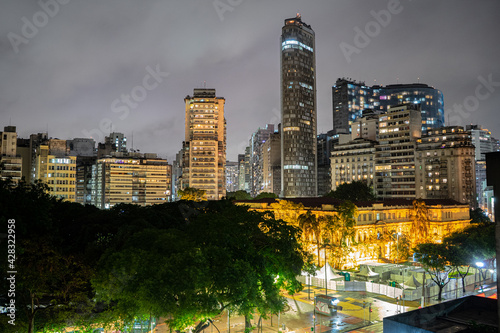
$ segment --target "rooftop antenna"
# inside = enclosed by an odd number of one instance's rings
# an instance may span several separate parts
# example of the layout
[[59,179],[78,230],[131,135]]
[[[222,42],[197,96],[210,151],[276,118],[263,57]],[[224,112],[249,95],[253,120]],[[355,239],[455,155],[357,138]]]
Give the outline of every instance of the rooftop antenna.
[[206,81],[204,81],[203,84],[203,88],[206,89]]
[[399,83],[399,78],[397,78],[397,83]]
[[417,81],[419,84],[419,78],[418,76]]
[[133,153],[133,132],[132,130],[132,135],[131,146],[131,150]]

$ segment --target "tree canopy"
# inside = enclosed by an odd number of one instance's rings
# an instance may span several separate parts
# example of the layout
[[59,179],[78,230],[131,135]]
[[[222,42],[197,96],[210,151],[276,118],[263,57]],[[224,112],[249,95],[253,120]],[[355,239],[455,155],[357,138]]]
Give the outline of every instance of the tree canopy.
[[338,186],[335,191],[330,192],[325,196],[331,197],[342,200],[357,201],[373,201],[377,199],[371,187],[368,186],[365,182],[361,181],[354,181],[350,183],[344,183]]
[[182,190],[181,189],[177,190],[181,200],[200,201],[206,201],[207,199],[205,190],[193,188],[191,187],[186,187],[186,188]]
[[[135,320],[161,316],[170,318],[169,323],[173,329],[182,329],[194,325],[196,321],[210,319],[226,308],[249,317],[256,312],[265,315],[282,309],[284,301],[279,290],[295,291],[302,287],[295,277],[301,273],[306,256],[300,245],[301,230],[277,219],[270,212],[260,213],[224,200],[212,202],[183,201],[143,207],[127,204],[116,205],[111,210],[99,210],[95,207],[63,202],[47,195],[42,184],[22,184],[15,189],[0,182],[0,219],[7,224],[7,219],[16,219],[16,264],[19,268],[16,284],[16,326],[7,325],[8,316],[0,315],[0,324],[12,331],[34,332],[45,329],[59,330],[68,326],[87,328],[96,323],[103,325],[118,324],[122,326]],[[6,305],[8,286],[4,278],[0,295],[1,305]],[[5,268],[7,258],[0,258]]]

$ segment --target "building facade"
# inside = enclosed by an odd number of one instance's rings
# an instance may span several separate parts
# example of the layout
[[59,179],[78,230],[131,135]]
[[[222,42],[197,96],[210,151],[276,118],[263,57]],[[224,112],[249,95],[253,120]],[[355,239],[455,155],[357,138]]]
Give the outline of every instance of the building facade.
[[332,88],[333,106],[333,128],[336,133],[348,133],[353,122],[357,119],[362,117],[362,113],[364,109],[372,109],[378,112],[386,112],[389,107],[401,104],[410,103],[420,105],[422,120],[422,132],[444,126],[444,104],[443,95],[441,91],[425,84],[418,83],[408,84],[395,84],[384,86],[379,85],[367,86],[364,82],[360,82],[340,77]]
[[226,194],[225,162],[226,164],[226,122],[224,116],[224,111],[225,99],[222,97],[216,97],[216,89],[194,89],[193,96],[186,96],[185,101],[185,140],[183,143],[183,153],[181,185],[182,189],[189,187],[206,191],[207,198],[210,200],[221,200]]
[[476,195],[478,207],[482,209],[491,216],[493,215],[493,210],[494,204],[492,200],[492,188],[486,184],[486,165],[485,154],[488,153],[500,151],[499,141],[493,137],[491,133],[488,129],[484,129],[479,125],[467,125],[465,130],[470,131],[473,146],[475,147],[475,158],[476,166],[475,164],[476,186]]
[[286,197],[313,197],[317,195],[317,175],[316,146],[317,123],[316,88],[315,43],[315,34],[310,25],[304,24],[299,13],[295,18],[286,19],[282,28],[281,41],[281,146],[282,151],[281,162],[282,187],[281,196]]
[[130,204],[135,204],[144,206],[164,203],[170,201],[171,195],[171,189],[172,169],[165,159],[157,158],[156,154],[124,153],[114,153],[109,157],[98,159],[96,163],[92,168],[92,193],[91,198],[92,204],[101,209],[108,209],[119,203]]
[[238,162],[228,161],[226,161],[225,171],[226,179],[226,193],[229,192],[236,192],[239,188],[239,167]]
[[416,160],[416,197],[424,199],[452,199],[462,203],[468,204],[473,208],[475,205],[475,198],[476,194],[475,183],[475,164],[474,157],[475,149],[472,144],[470,132],[464,130],[462,127],[456,126],[452,127],[445,127],[429,131],[417,141]]
[[415,156],[416,140],[420,138],[422,133],[421,124],[422,124],[420,106],[417,104],[404,104],[388,108],[387,113],[381,115],[379,119],[379,142],[376,146],[375,157],[375,192],[377,197],[382,198],[399,198],[414,199],[416,194],[415,189]]
[[23,160],[21,156],[17,154],[17,134],[15,126],[5,126],[3,132],[0,132],[0,179],[5,180],[9,179],[16,184],[20,182],[22,178],[23,172]]
[[[415,221],[416,209],[412,200],[398,199],[388,199],[390,200],[357,203],[357,211],[354,217],[356,221],[354,228],[354,243],[351,243],[350,251],[346,259],[337,268],[341,269],[352,268],[364,263],[380,259],[391,260],[396,256],[395,247],[396,239],[394,235],[398,233],[409,240],[409,243],[415,245],[426,241],[416,237],[416,225]],[[249,201],[239,201],[235,204],[249,205],[251,209],[258,211],[273,211],[276,217],[296,226],[299,226],[299,216],[310,211],[319,222],[318,226],[319,230],[323,230],[328,220],[336,215],[336,208],[342,201],[326,197],[318,198],[296,198],[284,200],[272,199],[264,199]],[[427,199],[421,201],[426,212],[427,218],[425,222],[427,229],[426,239],[432,242],[439,243],[445,237],[453,232],[461,230],[470,224],[469,205],[450,200]],[[326,255],[331,266],[335,268],[338,258],[329,249],[326,254],[324,248],[319,250],[322,262]],[[321,246],[324,240],[312,238],[306,241],[306,246],[313,256],[317,255],[317,240]],[[335,244],[337,240],[328,239]]]
[[260,128],[252,134],[252,136],[249,141],[250,153],[250,178],[250,196],[255,197],[263,191],[264,187],[264,162],[262,156],[264,143],[268,140],[270,135],[274,133],[274,124],[267,124],[264,128]]
[[40,180],[47,184],[49,188],[49,194],[65,201],[76,202],[76,156],[69,156],[66,146],[66,140],[50,139],[46,143],[38,146],[36,150],[34,169],[35,176],[33,180]]
[[263,192],[273,193],[279,196],[281,191],[281,136],[278,130],[278,132],[271,134],[266,142],[264,143],[262,151],[263,169]]
[[368,187],[373,187],[375,171],[375,160],[374,162],[376,141],[372,141],[367,139],[360,138],[351,141],[347,143],[335,146],[331,154],[331,190],[335,191],[339,185],[346,183],[350,183],[354,181],[363,181]]

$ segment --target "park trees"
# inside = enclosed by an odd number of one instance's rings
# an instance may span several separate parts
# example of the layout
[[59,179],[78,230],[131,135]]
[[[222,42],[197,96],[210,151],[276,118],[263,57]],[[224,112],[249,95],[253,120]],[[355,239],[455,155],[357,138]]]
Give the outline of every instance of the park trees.
[[325,217],[325,226],[324,228],[326,236],[329,240],[328,248],[330,248],[334,259],[334,264],[332,265],[336,268],[341,268],[347,260],[349,254],[353,251],[352,246],[355,241],[355,231],[357,212],[357,207],[351,202],[347,200],[335,207],[336,215]]
[[301,228],[303,232],[303,236],[306,241],[310,241],[310,239],[315,240],[317,249],[317,254],[318,266],[320,266],[320,245],[321,231],[320,222],[315,214],[314,215],[309,209],[306,213],[299,215],[298,220],[299,224],[299,228]]
[[[118,314],[129,321],[134,317],[150,315],[168,317],[170,327],[177,329],[182,329],[213,317],[227,308],[246,317],[248,325],[255,310],[262,315],[278,312],[284,306],[284,300],[280,294],[280,289],[295,291],[302,287],[295,277],[301,273],[305,257],[299,242],[300,230],[274,218],[271,212],[261,213],[250,211],[244,206],[236,206],[227,201],[211,202],[182,226],[174,228],[144,230],[131,238],[118,248],[111,247],[104,255],[99,264],[99,274],[93,282],[101,298],[114,306]],[[194,210],[200,209],[193,205]]]
[[413,209],[411,213],[412,223],[411,227],[412,243],[414,245],[427,242],[429,239],[429,233],[430,225],[429,227],[428,209],[424,201],[419,199],[413,201]]
[[327,196],[342,200],[357,201],[372,201],[376,200],[376,197],[371,187],[370,187],[365,183],[361,181],[354,181],[350,183],[345,183],[338,186],[335,191],[328,192]]
[[207,200],[206,195],[206,191],[204,190],[194,188],[190,187],[186,187],[188,188],[178,190],[178,194],[179,194],[181,200],[200,201],[205,201]]
[[450,274],[453,270],[453,267],[449,265],[449,260],[447,256],[448,251],[445,244],[425,243],[421,243],[416,246],[414,250],[417,254],[417,259],[423,266],[425,270],[429,273],[431,278],[439,288],[438,301],[441,301],[442,297],[442,292],[444,288],[450,281]]
[[450,264],[454,266],[457,273],[461,277],[463,290],[465,293],[465,279],[471,267],[475,267],[477,262],[481,262],[487,266],[492,266],[496,256],[495,249],[495,224],[490,222],[482,222],[484,223],[472,224],[463,230],[456,232],[445,238],[443,242],[447,247]]

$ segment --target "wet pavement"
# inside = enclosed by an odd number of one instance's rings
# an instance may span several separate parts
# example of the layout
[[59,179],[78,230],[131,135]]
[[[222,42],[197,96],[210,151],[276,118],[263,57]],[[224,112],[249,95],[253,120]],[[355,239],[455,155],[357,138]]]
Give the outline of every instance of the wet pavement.
[[[328,295],[340,299],[337,305],[343,308],[330,316],[318,314],[313,319],[314,295],[325,294],[325,288],[311,287],[307,286],[300,292],[293,295],[286,295],[289,305],[285,312],[262,320],[261,325],[257,326],[259,319],[257,315],[251,320],[254,333],[276,333],[280,332],[291,333],[355,332],[372,333],[383,332],[383,318],[416,309],[421,305],[419,301],[405,301],[404,306],[394,299],[383,295],[366,292],[340,291],[328,290]],[[229,316],[225,313],[213,321],[215,325],[211,325],[202,333],[244,333],[244,317],[238,316]],[[153,332],[164,333],[173,333],[163,324],[159,324]],[[462,296],[458,293],[443,294],[444,300]],[[437,304],[437,299],[426,299],[426,305]],[[465,294],[477,294],[479,290],[474,291],[472,286]],[[487,287],[492,286],[484,285],[484,291],[497,292]],[[490,293],[485,292],[486,296]]]

